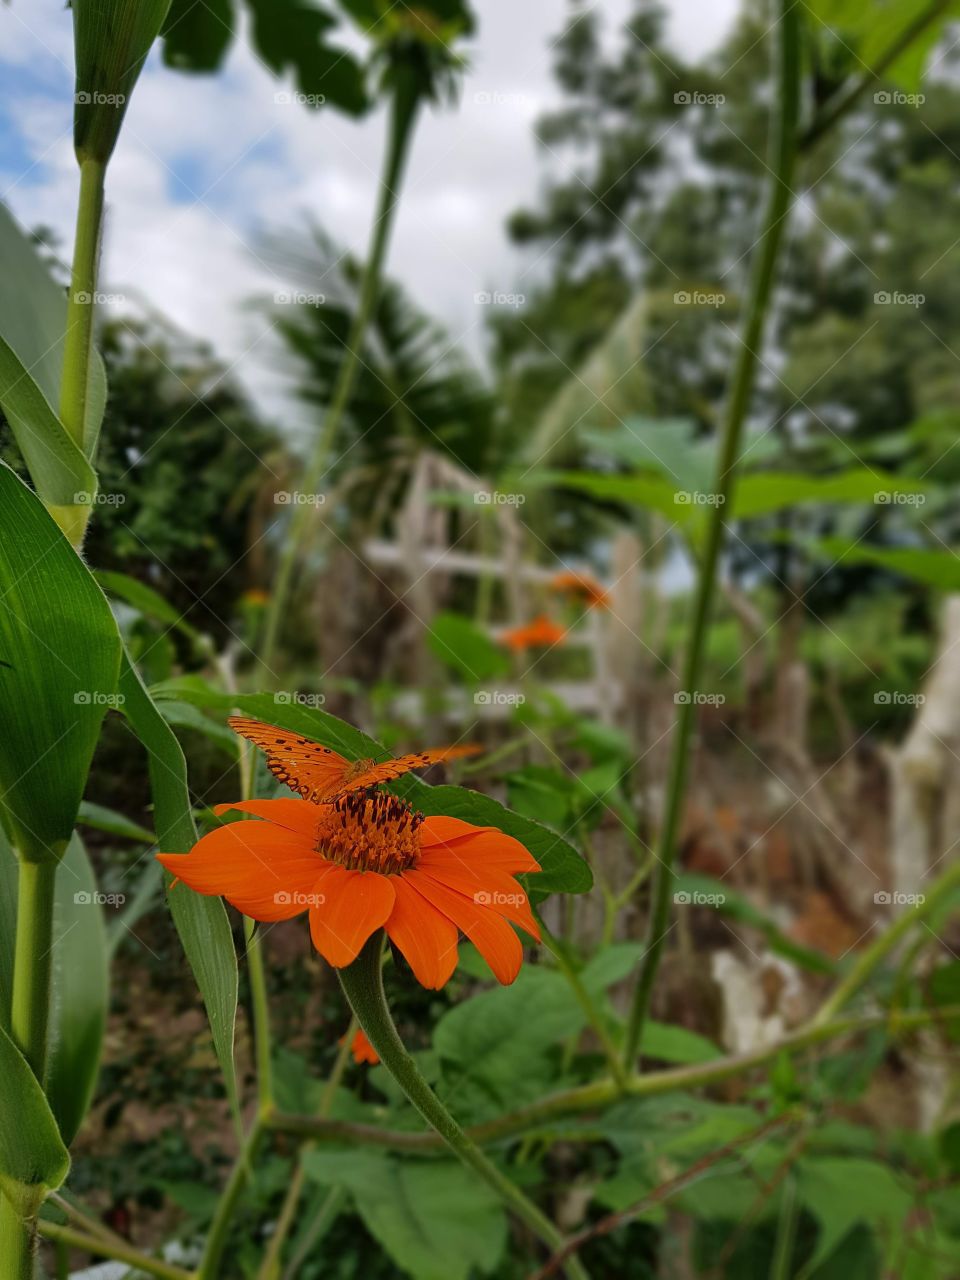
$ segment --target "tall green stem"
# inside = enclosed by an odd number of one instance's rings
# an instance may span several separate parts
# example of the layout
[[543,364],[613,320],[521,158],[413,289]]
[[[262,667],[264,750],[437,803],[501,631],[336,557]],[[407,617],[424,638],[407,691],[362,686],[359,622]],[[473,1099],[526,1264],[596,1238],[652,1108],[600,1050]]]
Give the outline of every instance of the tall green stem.
[[[304,493],[315,493],[324,475],[332,447],[351,396],[359,369],[364,336],[380,296],[383,267],[419,101],[419,94],[413,76],[402,76],[397,83],[391,103],[388,145],[380,185],[378,206],[356,311],[327,412],[302,481]],[[280,557],[266,617],[260,659],[262,670],[271,675],[278,640],[290,594],[294,569],[301,550],[312,508],[306,505],[295,505]]]
[[266,1132],[266,1116],[258,1112],[244,1145],[236,1160],[229,1179],[217,1205],[216,1211],[206,1242],[203,1255],[194,1280],[219,1280],[221,1273],[221,1262],[233,1218]]
[[[422,1075],[400,1039],[387,1006],[382,980],[381,955],[382,931],[378,930],[369,940],[354,963],[338,972],[345,995],[360,1024],[384,1065],[397,1082],[407,1098],[456,1156],[490,1185],[523,1223],[553,1252],[564,1243],[561,1232],[480,1149],[465,1133],[439,1100]],[[589,1280],[580,1260],[571,1259],[566,1266],[571,1280]]]
[[688,699],[679,705],[672,747],[665,808],[659,840],[657,877],[654,887],[644,961],[639,975],[625,1041],[625,1061],[629,1071],[633,1068],[668,927],[677,843],[684,802],[697,701],[695,697],[700,680],[725,524],[724,514],[733,498],[744,423],[753,385],[783,233],[793,194],[791,186],[796,155],[800,92],[800,5],[794,0],[781,0],[778,30],[778,107],[772,135],[772,159],[767,209],[752,273],[738,356],[720,442],[714,491],[714,505],[710,506],[704,551],[700,562],[691,634],[683,667],[683,687]]
[[272,1052],[269,1010],[262,945],[260,933],[253,921],[244,917],[244,930],[251,995],[252,1017],[257,1079],[258,1100],[260,1111],[265,1112],[271,1107],[273,1098],[272,1075]]
[[105,164],[86,158],[80,165],[80,188],[70,288],[68,299],[60,405],[60,417],[75,443],[83,449],[96,296],[99,252],[103,212]]
[[[17,909],[10,1030],[13,1038],[29,1063],[38,1080],[43,1081],[46,1059],[49,1012],[54,894],[57,865],[55,860],[32,861],[21,856],[19,863]],[[20,1220],[9,1201],[0,1196],[0,1274],[7,1280],[31,1280],[33,1272],[33,1247],[34,1225]]]

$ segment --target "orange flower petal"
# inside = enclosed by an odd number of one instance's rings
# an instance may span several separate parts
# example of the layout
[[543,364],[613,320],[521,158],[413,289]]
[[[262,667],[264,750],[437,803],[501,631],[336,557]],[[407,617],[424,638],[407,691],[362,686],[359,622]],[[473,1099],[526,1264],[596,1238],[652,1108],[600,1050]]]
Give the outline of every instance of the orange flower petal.
[[441,989],[450,978],[457,964],[459,931],[456,924],[434,907],[401,875],[392,880],[396,896],[395,906],[386,924],[388,934],[407,960],[418,982],[426,988]]
[[376,1065],[380,1060],[375,1050],[362,1029],[358,1029],[351,1040],[351,1053],[356,1064],[366,1063]]
[[458,819],[445,816],[427,816],[421,826],[422,864],[426,865],[439,861],[446,862],[453,858],[510,872],[535,872],[540,870],[540,866],[520,841],[492,827],[476,827]]
[[499,982],[507,986],[514,981],[522,965],[523,953],[521,942],[508,922],[494,910],[478,904],[440,883],[418,869],[405,873],[404,877],[424,898],[456,924],[478,949]]
[[307,897],[327,864],[304,838],[270,823],[239,821],[216,829],[200,839],[188,855],[158,854],[157,858],[165,868],[190,888],[201,894],[223,896],[244,914],[261,921],[287,920],[307,909]]
[[392,878],[373,872],[352,871],[335,864],[328,864],[322,878],[315,880],[311,891],[322,900],[311,906],[309,912],[311,935],[316,949],[333,967],[343,967],[351,963],[374,931],[385,924],[394,906],[395,894]]
[[300,799],[281,798],[272,800],[260,800],[238,801],[214,806],[213,811],[218,817],[230,811],[247,813],[269,821],[289,831],[309,836],[313,835],[322,816],[317,806]]
[[507,874],[487,867],[480,868],[451,860],[441,866],[426,866],[422,859],[417,868],[433,880],[464,895],[477,904],[494,911],[517,924],[539,942],[540,932],[531,910],[528,898],[517,881]]

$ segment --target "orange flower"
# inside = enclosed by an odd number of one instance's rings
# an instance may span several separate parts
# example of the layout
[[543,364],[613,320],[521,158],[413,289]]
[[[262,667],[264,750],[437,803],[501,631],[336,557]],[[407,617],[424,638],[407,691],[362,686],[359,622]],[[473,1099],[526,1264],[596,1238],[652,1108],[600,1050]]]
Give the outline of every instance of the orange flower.
[[539,941],[539,932],[526,894],[513,876],[539,870],[539,865],[520,842],[492,827],[478,827],[453,817],[416,814],[407,803],[385,792],[347,793],[332,804],[319,805],[299,799],[254,800],[217,806],[216,814],[238,809],[264,821],[239,821],[217,828],[200,839],[188,855],[157,854],[159,861],[177,878],[201,894],[222,896],[245,915],[260,921],[281,921],[308,911],[313,945],[337,969],[351,964],[371,935],[383,926],[424,987],[439,989],[448,981],[457,964],[459,933],[465,934],[483,955],[497,980],[506,985],[516,979],[522,960],[522,945],[510,921]]
[[252,588],[244,592],[241,598],[241,603],[248,606],[258,607],[262,607],[268,604],[270,599],[269,595],[265,590],[258,588]]
[[565,630],[556,623],[544,615],[538,615],[533,621],[523,626],[504,632],[500,637],[500,643],[517,652],[523,651],[529,648],[548,648],[560,644],[566,635]]
[[362,1029],[358,1029],[351,1040],[350,1050],[355,1063],[360,1064],[365,1063],[376,1065],[380,1060],[375,1050]]
[[552,590],[583,602],[587,608],[602,607],[609,608],[609,594],[597,581],[588,575],[570,571],[564,571],[557,574],[550,582]]

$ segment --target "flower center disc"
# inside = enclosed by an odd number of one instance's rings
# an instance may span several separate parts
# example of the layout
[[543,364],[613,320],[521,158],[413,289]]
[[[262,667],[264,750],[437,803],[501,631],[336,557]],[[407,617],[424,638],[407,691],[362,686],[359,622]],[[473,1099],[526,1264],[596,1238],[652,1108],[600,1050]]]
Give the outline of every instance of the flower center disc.
[[420,853],[419,829],[424,815],[414,812],[407,803],[385,792],[352,792],[341,796],[329,808],[329,819],[322,823],[318,835],[318,851],[328,859],[351,870],[372,871],[386,875],[399,873],[415,865]]

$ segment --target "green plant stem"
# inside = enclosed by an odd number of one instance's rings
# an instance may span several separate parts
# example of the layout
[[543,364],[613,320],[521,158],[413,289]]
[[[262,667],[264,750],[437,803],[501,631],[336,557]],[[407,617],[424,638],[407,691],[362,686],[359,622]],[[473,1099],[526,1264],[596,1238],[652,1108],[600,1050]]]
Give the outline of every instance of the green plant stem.
[[811,147],[849,113],[863,95],[929,26],[939,17],[946,14],[951,0],[935,0],[918,14],[880,56],[872,67],[868,70],[846,90],[834,95],[817,114],[809,127],[802,136],[799,144],[801,151]]
[[686,702],[679,705],[672,750],[645,953],[637,983],[623,1047],[628,1070],[632,1070],[640,1047],[642,1032],[668,927],[676,850],[684,804],[696,707],[694,695],[700,683],[720,553],[725,529],[724,511],[732,505],[745,418],[752,391],[780,247],[793,194],[791,186],[795,161],[800,92],[800,7],[795,0],[780,0],[780,19],[778,25],[778,109],[772,132],[773,155],[767,209],[752,272],[737,361],[720,442],[714,491],[714,505],[709,508],[705,546],[699,569],[691,634],[684,660],[682,688],[689,694]]
[[193,1280],[191,1273],[181,1268],[150,1257],[121,1241],[108,1240],[99,1235],[87,1235],[70,1227],[43,1220],[39,1221],[39,1232],[44,1238],[63,1246],[86,1251],[100,1257],[125,1263],[131,1268],[165,1280]]
[[[522,1222],[553,1252],[564,1243],[562,1233],[480,1149],[452,1117],[424,1079],[399,1037],[386,1003],[380,959],[382,932],[378,930],[368,941],[354,963],[338,972],[345,995],[360,1024],[385,1067],[395,1079],[407,1098],[455,1155],[490,1185]],[[566,1265],[571,1280],[589,1280],[579,1259],[573,1258]]]
[[60,418],[75,443],[83,450],[90,367],[93,346],[94,300],[97,289],[99,251],[103,213],[105,164],[86,158],[80,165],[80,190],[77,214],[74,251],[68,300],[60,404]]
[[[920,1010],[890,1015],[879,1013],[808,1026],[780,1040],[747,1053],[726,1057],[716,1061],[628,1077],[625,1091],[609,1078],[553,1094],[532,1104],[466,1130],[468,1138],[481,1143],[497,1142],[542,1128],[549,1133],[562,1116],[587,1114],[613,1105],[625,1096],[644,1098],[710,1086],[775,1061],[782,1053],[792,1055],[830,1040],[887,1025],[892,1032],[913,1030],[960,1016],[960,1005],[932,1010]],[[437,1133],[390,1131],[374,1126],[277,1112],[269,1116],[268,1123],[273,1130],[320,1141],[392,1148],[410,1153],[435,1154],[446,1140]]]
[[[328,467],[329,456],[344,414],[349,404],[360,365],[363,339],[380,297],[383,268],[419,102],[419,93],[413,80],[405,76],[399,80],[392,97],[388,142],[370,247],[364,268],[358,304],[323,424],[307,466],[302,483],[304,493],[315,493]],[[293,509],[289,528],[281,551],[274,584],[266,614],[260,660],[262,671],[272,677],[277,645],[289,600],[294,571],[312,510],[306,505],[296,505]]]
[[283,1274],[283,1280],[293,1280],[314,1247],[321,1239],[337,1216],[347,1197],[347,1193],[342,1187],[334,1186],[328,1192],[319,1211],[311,1222],[303,1236],[288,1267]]
[[936,881],[923,901],[904,913],[868,947],[859,956],[851,969],[821,1006],[814,1018],[813,1025],[818,1026],[831,1021],[845,1004],[863,987],[886,957],[912,929],[946,901],[948,897],[960,887],[960,861]]
[[251,996],[252,1017],[259,1107],[261,1112],[271,1109],[273,1098],[271,1030],[261,936],[255,922],[244,916],[244,930]]
[[220,1280],[222,1256],[225,1248],[231,1224],[241,1196],[247,1184],[255,1160],[267,1131],[269,1112],[258,1112],[250,1129],[245,1142],[234,1164],[230,1177],[217,1205],[200,1264],[193,1280]]
[[[282,1248],[293,1224],[306,1177],[302,1156],[314,1145],[309,1143],[301,1152],[289,1184],[274,1232],[268,1244],[258,1274],[258,1280],[274,1280],[279,1273]],[[342,1078],[350,1051],[351,1042],[358,1026],[357,1019],[353,1017],[341,1042],[317,1109],[317,1117],[324,1120],[329,1114],[338,1087]]]
[[600,1011],[596,1006],[579,975],[570,962],[562,945],[540,921],[541,933],[543,944],[555,958],[559,969],[570,986],[590,1025],[602,1045],[613,1078],[622,1088],[626,1088],[627,1076],[620,1058],[619,1052]]

